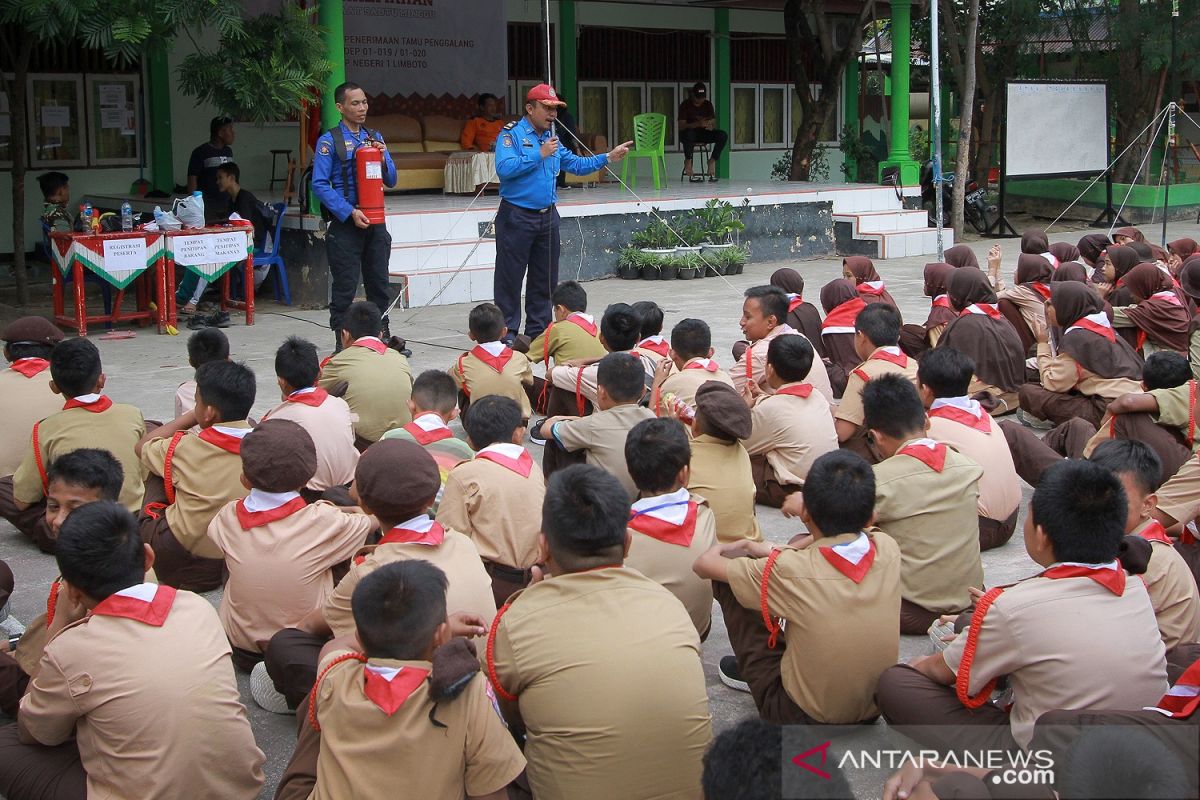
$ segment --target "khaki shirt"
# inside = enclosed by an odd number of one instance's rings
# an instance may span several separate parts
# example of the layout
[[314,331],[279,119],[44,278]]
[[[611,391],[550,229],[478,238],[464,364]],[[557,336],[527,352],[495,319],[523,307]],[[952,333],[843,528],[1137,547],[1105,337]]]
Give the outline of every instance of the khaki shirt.
[[[194,555],[206,558],[223,558],[222,550],[206,535],[210,522],[227,503],[247,496],[249,492],[241,482],[242,466],[240,457],[189,433],[180,440],[172,456],[172,481],[176,492],[175,501],[166,507],[165,514],[172,533],[181,546]],[[141,463],[153,474],[162,476],[170,438],[159,438],[148,441],[142,448]],[[249,428],[245,420],[219,423],[221,427]]]
[[[735,389],[741,394],[745,392],[745,387],[750,380],[757,384],[763,393],[772,394],[773,390],[767,385],[765,369],[770,342],[779,336],[791,334],[803,336],[801,332],[785,324],[776,327],[765,337],[751,344],[739,359],[730,373]],[[803,382],[809,383],[832,404],[835,400],[827,371],[820,357],[815,357],[808,375],[804,378]]]
[[719,368],[713,372],[700,368],[689,368],[688,364],[694,363],[698,359],[690,359],[682,370],[673,370],[660,386],[658,394],[653,400],[654,410],[658,417],[675,417],[665,398],[669,395],[694,409],[696,405],[696,394],[700,386],[709,381],[716,381],[732,387],[734,382],[727,372]]
[[[552,385],[583,397],[595,406],[598,402],[597,384],[598,364],[592,364],[585,367],[556,366],[549,373],[549,379]],[[650,386],[659,362],[663,359],[660,355],[648,350],[635,348],[628,353],[639,356],[646,374],[646,385]]]
[[30,378],[12,369],[0,370],[0,416],[4,421],[3,432],[0,436],[0,477],[15,474],[30,446],[30,435],[33,425],[62,406],[63,399],[49,389],[50,371],[48,367]]
[[1191,365],[1192,373],[1194,379],[1200,380],[1200,328],[1190,334],[1189,341],[1189,360]]
[[386,431],[408,423],[412,417],[407,405],[410,398],[413,379],[409,362],[403,355],[389,348],[380,353],[366,347],[352,345],[333,356],[323,366],[317,383],[326,390],[345,380],[348,385],[343,397],[357,418],[354,428],[356,435],[371,442],[377,441]]
[[1200,513],[1200,461],[1190,457],[1178,470],[1158,491],[1158,508],[1175,519],[1181,521],[1190,521]]
[[486,459],[462,462],[449,473],[444,494],[438,510],[437,520],[444,526],[462,532],[472,540],[484,560],[519,569],[531,567],[539,561],[538,535],[541,529],[541,513],[545,492],[545,483],[540,467],[534,462],[528,476]]
[[[1156,704],[1168,688],[1165,669],[1165,652],[1145,585],[1131,575],[1119,597],[1088,577],[1053,579],[1033,577],[1005,589],[987,611],[979,630],[975,659],[970,668],[968,692],[974,697],[993,678],[1008,674],[1012,697],[1010,720],[1013,736],[1023,748],[1029,744],[1037,717],[1049,710],[1139,709]],[[968,636],[968,628],[953,640],[943,654],[947,666],[958,674]]]
[[495,616],[496,608],[490,578],[484,568],[477,549],[470,539],[455,530],[447,528],[441,545],[433,546],[411,543],[389,543],[376,546],[354,559],[349,572],[337,585],[324,605],[323,614],[335,637],[355,631],[355,625],[351,609],[351,600],[354,590],[363,577],[385,564],[404,560],[415,559],[427,561],[443,571],[448,579],[447,607],[448,613],[461,612],[474,613],[489,621]]
[[306,488],[315,491],[323,491],[335,486],[345,486],[352,482],[360,454],[354,445],[355,437],[353,418],[349,406],[343,398],[327,396],[320,406],[311,406],[303,403],[285,401],[268,412],[264,418],[289,420],[299,425],[308,432],[315,445],[318,468]]
[[511,398],[521,406],[523,419],[528,419],[531,414],[531,405],[524,387],[533,385],[533,375],[530,361],[524,354],[510,350],[511,356],[499,372],[471,352],[463,354],[449,371],[457,386],[473,401],[486,396],[496,395]]
[[942,472],[938,473],[916,458],[898,454],[874,466],[876,481],[876,524],[895,540],[901,551],[901,585],[903,598],[930,611],[942,613],[958,612],[972,606],[969,587],[983,588],[984,575],[980,558],[977,512],[978,485],[984,471],[978,464],[949,447]]
[[255,652],[279,630],[294,627],[314,608],[322,607],[334,589],[331,568],[352,558],[376,526],[373,518],[363,514],[347,513],[324,501],[302,507],[288,516],[246,529],[237,516],[239,500],[225,505],[208,526],[208,536],[223,553],[229,574],[219,608],[219,616],[230,641],[235,647]]
[[1010,450],[1002,430],[994,420],[988,419],[991,430],[987,433],[951,419],[930,414],[928,437],[945,443],[981,466],[984,470],[979,482],[978,516],[1004,522],[1017,510],[1021,500],[1021,485]]
[[552,427],[553,437],[568,453],[586,449],[587,463],[603,468],[617,477],[633,499],[637,494],[637,489],[628,471],[624,452],[625,444],[629,431],[640,422],[654,418],[653,412],[646,408],[631,404],[624,404],[583,417],[559,422]]
[[88,797],[173,800],[181,796],[254,800],[263,784],[264,753],[257,747],[235,680],[228,643],[214,609],[207,600],[189,592],[178,591],[164,623],[159,627],[130,618],[93,614],[65,629],[46,646],[40,669],[21,702],[19,717],[26,728],[41,744],[56,745],[75,737],[87,777]]
[[[404,670],[432,670],[428,661],[401,661],[371,658],[366,664],[354,659],[342,661],[326,673],[315,691],[317,719],[321,727],[316,784],[310,800],[348,800],[352,798],[457,798],[484,796],[503,789],[524,770],[525,760],[500,716],[485,676],[478,673],[455,699],[435,704],[427,678],[388,716],[364,691],[366,669],[401,669],[395,680],[403,680]],[[330,653],[320,664],[321,670],[350,652],[343,650]]]
[[868,381],[889,374],[899,374],[911,381],[915,387],[917,380],[917,360],[906,355],[907,362],[904,367],[878,357],[881,348],[875,350],[869,358],[852,371],[848,376],[846,388],[841,400],[834,413],[836,418],[861,427],[864,423],[864,411],[862,399],[862,393]]
[[[690,494],[684,488],[679,496],[695,504],[692,538],[687,544],[666,541],[630,527],[631,544],[624,565],[640,572],[669,590],[684,606],[698,634],[704,636],[710,628],[713,598],[711,581],[699,577],[692,569],[693,564],[703,553],[716,544],[716,518],[703,497]],[[633,511],[671,501],[672,494],[643,499],[634,504]],[[679,526],[672,526],[672,532]]]
[[706,500],[716,519],[716,532],[719,543],[728,543],[746,539],[761,542],[762,536],[755,514],[755,499],[756,491],[749,455],[741,442],[729,442],[704,434],[692,437],[689,489]]
[[[816,540],[805,549],[782,548],[768,579],[767,606],[773,616],[785,619],[786,646],[780,667],[783,686],[792,700],[818,722],[833,724],[858,723],[879,714],[873,699],[878,676],[899,658],[900,552],[896,543],[880,530],[867,531],[875,547],[874,560],[859,584],[836,569],[820,550],[857,541],[860,533],[848,533]],[[761,585],[766,559],[736,558],[729,563],[729,584],[740,604],[761,614]]]
[[[839,445],[830,406],[826,398],[814,389],[807,398],[780,393],[759,397],[752,409],[752,436],[744,442],[747,451],[751,456],[764,455],[779,483],[802,486],[812,463],[821,455],[838,449]],[[794,383],[785,385],[782,389],[802,384]]]
[[503,689],[519,697],[519,710],[527,729],[527,773],[534,797],[544,800],[694,800],[699,797],[703,755],[711,739],[711,724],[697,633],[682,605],[664,588],[635,570],[618,566],[551,577],[520,592],[495,627],[494,670]]
[[584,322],[591,322],[597,329],[597,333],[590,333],[582,326],[569,318],[553,322],[546,330],[531,342],[528,353],[529,360],[534,363],[553,361],[558,364],[577,359],[602,358],[607,352],[598,337],[598,324],[591,320],[590,315],[584,315]]
[[175,419],[190,411],[194,410],[195,406],[196,380],[190,380],[182,383],[177,387],[174,400]]
[[1104,378],[1086,369],[1067,353],[1061,352],[1056,356],[1052,356],[1048,343],[1037,343],[1037,362],[1042,386],[1049,391],[1063,393],[1073,390],[1087,396],[1099,396],[1111,401],[1122,394],[1142,392],[1140,381],[1127,378]]
[[[82,448],[97,448],[109,451],[122,465],[124,476],[119,500],[121,504],[135,514],[141,511],[146,473],[134,451],[134,446],[145,433],[145,424],[140,410],[132,405],[115,403],[104,411],[93,412],[83,408],[66,409],[49,415],[40,423],[38,432],[42,465],[48,471],[53,461],[61,456]],[[31,440],[28,444],[22,462],[13,476],[13,495],[16,500],[32,505],[44,499],[42,479],[35,459]]]
[[[1145,573],[1141,576],[1150,598],[1166,650],[1171,651],[1181,644],[1188,644],[1200,641],[1200,592],[1195,579],[1187,563],[1173,545],[1166,542],[1151,540],[1151,556]],[[1147,520],[1130,534],[1139,536],[1151,522]]]
[[1193,392],[1197,391],[1197,382],[1193,380],[1178,387],[1152,390],[1148,392],[1157,402],[1160,411],[1152,418],[1159,424],[1176,428],[1185,440],[1190,443],[1193,452],[1200,448],[1200,422],[1196,418],[1197,410],[1194,406]]

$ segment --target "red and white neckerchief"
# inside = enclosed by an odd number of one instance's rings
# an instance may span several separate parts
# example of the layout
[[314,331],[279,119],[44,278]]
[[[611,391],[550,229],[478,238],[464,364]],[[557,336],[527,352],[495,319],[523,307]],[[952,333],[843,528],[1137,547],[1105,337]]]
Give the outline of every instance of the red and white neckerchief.
[[985,303],[973,303],[966,308],[958,315],[961,317],[971,315],[985,315],[994,319],[1001,319],[1002,315],[996,305]]
[[249,427],[239,428],[217,425],[201,430],[198,435],[200,439],[232,454],[240,455],[241,442],[253,429]]
[[416,442],[422,446],[453,437],[453,433],[445,422],[438,414],[430,412],[416,417],[413,421],[403,426],[403,430],[409,433]]
[[382,354],[386,352],[387,346],[380,338],[373,336],[365,336],[357,339],[349,346],[354,347],[362,347],[370,350],[378,354]]
[[671,493],[641,499],[632,504],[628,527],[638,532],[665,543],[686,547],[690,545],[695,534],[698,505],[690,499],[690,494],[686,487]]
[[235,508],[238,521],[243,530],[250,530],[287,517],[306,507],[307,504],[297,491],[278,493],[267,492],[257,489],[251,489],[248,496],[237,501]]
[[857,291],[861,294],[876,296],[881,296],[885,291],[885,283],[881,280],[875,281],[863,281],[857,285]]
[[979,402],[967,396],[948,398],[939,398],[934,400],[929,409],[929,416],[947,419],[985,433],[990,433],[992,428],[990,415],[984,410]]
[[1044,577],[1052,579],[1059,579],[1079,577],[1087,577],[1118,596],[1122,596],[1126,582],[1126,574],[1117,559],[1105,564],[1091,564],[1075,562],[1060,562],[1043,571],[1038,577]]
[[1052,270],[1056,270],[1061,265],[1059,260],[1052,252],[1045,252],[1039,255],[1047,261],[1048,261],[1052,268]]
[[110,408],[113,404],[110,398],[97,393],[92,393],[74,397],[66,401],[62,410],[77,408],[81,408],[93,413],[100,413]]
[[684,365],[683,370],[703,370],[713,374],[718,371],[719,367],[716,361],[710,358],[692,358]]
[[423,514],[399,524],[383,535],[378,544],[405,543],[435,547],[441,544],[444,538],[445,532],[444,528],[427,514]]
[[485,460],[499,465],[523,477],[528,477],[534,465],[532,457],[523,446],[511,443],[496,443],[481,449],[475,456],[476,460]]
[[364,680],[363,692],[368,699],[388,716],[394,714],[404,703],[425,681],[430,674],[430,670],[412,666],[392,667],[378,666],[366,663],[363,670]]
[[1151,519],[1135,534],[1146,540],[1153,542],[1157,541],[1169,545],[1173,545],[1173,542],[1160,522],[1155,519]]
[[34,357],[28,357],[14,360],[10,366],[11,369],[27,378],[31,378],[49,368],[49,362],[45,359]]
[[1168,717],[1179,719],[1189,718],[1200,705],[1200,660],[1196,660],[1186,669],[1176,682],[1158,702],[1157,706],[1146,707],[1142,710],[1155,711]]
[[94,615],[127,618],[159,628],[165,623],[176,597],[176,589],[168,586],[149,583],[143,583],[117,591],[96,605],[90,613]]
[[1039,281],[1035,281],[1028,284],[1033,290],[1045,300],[1050,300],[1051,296],[1051,287],[1045,283]]
[[936,308],[951,308],[948,294],[942,294],[933,298],[931,305]]
[[645,350],[655,353],[664,358],[668,357],[670,350],[670,344],[660,335],[656,335],[645,338],[636,344],[636,349]]
[[812,394],[813,386],[807,383],[791,383],[783,386],[775,390],[774,395],[776,396],[783,395],[806,399]]
[[878,347],[869,357],[867,360],[879,360],[894,364],[903,368],[908,366],[909,357],[903,353],[899,347],[892,346]]
[[1154,299],[1163,300],[1178,306],[1183,306],[1175,292],[1171,291],[1161,291],[1153,294],[1148,299]]
[[948,449],[945,444],[928,438],[924,438],[910,442],[897,451],[897,455],[905,455],[917,459],[934,471],[940,473],[944,468]]
[[293,391],[287,396],[286,402],[293,403],[297,403],[313,407],[320,407],[328,397],[328,392],[318,387],[309,387]]
[[1085,330],[1102,336],[1111,342],[1115,342],[1116,338],[1113,328],[1106,314],[1102,311],[1081,318],[1073,325],[1067,328],[1063,336],[1075,330]]
[[497,341],[477,344],[469,353],[497,373],[501,373],[513,356],[513,351],[502,342]]
[[873,563],[876,553],[875,542],[865,532],[861,532],[854,541],[835,545],[818,547],[818,551],[832,566],[855,583],[861,583]]
[[826,316],[822,323],[822,334],[842,334],[855,332],[854,324],[857,317],[866,304],[861,298],[856,297],[833,308]]
[[788,313],[795,311],[804,302],[802,296],[796,293],[788,293]]
[[598,334],[598,329],[593,316],[582,312],[573,312],[564,319],[579,327],[593,337]]

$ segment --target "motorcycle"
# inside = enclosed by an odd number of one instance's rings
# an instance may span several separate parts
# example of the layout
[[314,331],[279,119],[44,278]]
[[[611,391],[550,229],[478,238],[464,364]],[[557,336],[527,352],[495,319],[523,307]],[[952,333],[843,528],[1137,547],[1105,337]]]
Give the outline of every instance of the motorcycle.
[[[996,207],[987,203],[985,189],[972,179],[968,181],[964,198],[964,220],[980,233],[985,233],[989,228],[991,215],[996,214]],[[928,211],[930,228],[937,225],[935,192],[932,161],[927,161],[922,166],[920,178],[922,205]],[[949,175],[947,180],[942,183],[943,203],[943,227],[949,227],[951,219],[950,209],[953,202],[953,175]]]

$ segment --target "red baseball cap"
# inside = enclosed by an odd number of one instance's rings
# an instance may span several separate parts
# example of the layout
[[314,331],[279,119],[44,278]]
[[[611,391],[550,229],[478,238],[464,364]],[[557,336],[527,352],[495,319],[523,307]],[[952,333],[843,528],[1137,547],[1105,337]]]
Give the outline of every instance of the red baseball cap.
[[539,102],[550,105],[566,106],[566,103],[560,100],[554,88],[548,84],[543,84],[534,85],[528,93],[526,98],[527,102]]

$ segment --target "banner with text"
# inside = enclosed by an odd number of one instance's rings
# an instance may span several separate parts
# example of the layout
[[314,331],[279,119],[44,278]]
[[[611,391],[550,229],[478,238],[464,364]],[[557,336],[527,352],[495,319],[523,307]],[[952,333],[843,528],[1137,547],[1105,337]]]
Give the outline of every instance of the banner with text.
[[347,78],[363,86],[369,96],[433,96],[470,97],[485,91],[505,97],[508,70],[507,51],[506,3],[496,0],[344,0],[344,35]]

